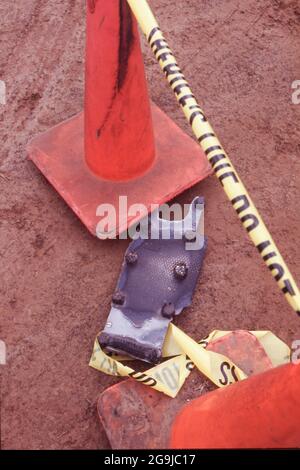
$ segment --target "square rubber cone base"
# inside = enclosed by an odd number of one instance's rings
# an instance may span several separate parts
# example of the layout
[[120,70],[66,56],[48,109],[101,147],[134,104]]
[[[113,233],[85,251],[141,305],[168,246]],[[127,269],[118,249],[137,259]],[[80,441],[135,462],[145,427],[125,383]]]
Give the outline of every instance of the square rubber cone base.
[[117,235],[123,232],[151,211],[151,204],[163,204],[209,175],[211,171],[210,166],[204,154],[197,143],[183,132],[173,121],[156,106],[152,103],[152,111],[156,149],[156,157],[153,165],[145,174],[133,180],[126,182],[113,182],[102,179],[94,175],[87,166],[84,159],[84,121],[82,113],[58,125],[46,132],[35,137],[28,146],[29,157],[77,215],[92,234],[96,236],[96,229],[101,217],[96,215],[98,206],[102,204],[111,204],[115,209],[117,215],[119,210],[119,196],[127,196],[127,207],[136,204],[143,204],[146,208],[136,216],[116,216],[115,228],[110,225],[109,231]]

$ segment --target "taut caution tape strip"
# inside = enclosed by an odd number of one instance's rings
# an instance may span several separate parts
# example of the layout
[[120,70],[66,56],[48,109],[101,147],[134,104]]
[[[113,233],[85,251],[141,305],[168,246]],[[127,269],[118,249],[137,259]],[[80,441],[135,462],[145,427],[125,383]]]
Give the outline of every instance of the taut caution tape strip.
[[[192,339],[177,327],[171,323],[164,344],[162,357],[169,359],[144,372],[139,372],[124,364],[120,361],[130,361],[132,358],[106,354],[101,348],[97,339],[95,340],[93,352],[89,365],[98,370],[112,376],[129,377],[169,396],[174,398],[178,393],[192,370],[195,367],[208,378],[218,387],[224,387],[235,382],[245,379],[247,375],[227,357],[221,354],[205,349],[210,342],[230,333],[229,331],[214,331],[206,338],[198,343]],[[252,331],[251,333],[258,339],[272,363],[274,367],[290,362],[290,348],[270,331]]]
[[289,270],[262,219],[233,165],[214,132],[203,111],[198,104],[161,30],[146,0],[127,0],[157,59],[198,141],[205,153],[211,165],[225,192],[237,213],[243,225],[292,308],[300,315],[300,292]]

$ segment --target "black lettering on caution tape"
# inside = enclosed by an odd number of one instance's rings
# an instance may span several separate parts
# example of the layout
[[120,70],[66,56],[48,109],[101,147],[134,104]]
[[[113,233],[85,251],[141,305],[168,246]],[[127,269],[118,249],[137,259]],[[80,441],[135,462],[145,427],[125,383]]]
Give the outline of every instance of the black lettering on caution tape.
[[[264,250],[272,245],[270,241],[266,240],[256,246],[259,252],[262,256],[264,261],[268,261],[269,259],[274,258],[279,255],[274,251],[270,251],[272,252],[263,255]],[[284,268],[277,262],[278,263],[273,263],[268,266],[268,267],[271,271],[277,271],[277,275],[276,273],[275,277],[273,272],[272,273],[276,281],[277,281],[281,280],[285,273],[284,272]],[[292,296],[295,296],[296,294],[292,286],[292,284],[290,280],[286,279],[282,282],[284,283],[284,287],[281,289],[284,294],[288,294]]]
[[169,84],[172,86],[175,83],[180,80],[184,80],[186,82],[185,78],[183,74],[178,74],[178,75],[171,80],[170,80]]
[[231,202],[234,207],[238,202],[242,202],[242,205],[236,209],[237,214],[239,214],[244,211],[248,209],[250,207],[250,203],[246,195],[241,195],[232,199]]
[[214,168],[214,172],[216,173],[220,170],[225,168],[232,167],[231,164],[227,163],[222,163],[224,164],[221,164]]
[[162,60],[163,62],[167,60],[168,57],[172,57],[172,53],[170,52],[164,52],[160,54],[157,58],[158,61]]
[[207,120],[203,112],[202,112],[198,110],[199,111],[194,111],[191,115],[189,121],[190,125],[193,125],[193,123],[196,117],[199,116],[201,117],[201,121],[204,122],[208,121]]
[[223,377],[223,379],[219,379],[219,383],[224,386],[228,385],[233,383],[229,378],[227,374],[229,371],[231,374],[231,375],[235,382],[239,381],[235,371],[235,366],[229,366],[231,365],[227,362],[225,361],[221,363],[220,367],[220,371]]
[[204,134],[199,137],[198,138],[198,142],[200,143],[204,140],[211,137],[216,137],[214,133],[206,133]]
[[[170,50],[166,41],[164,41],[166,40],[161,38],[161,39],[154,40],[150,45],[155,55],[161,50],[163,49],[167,49]],[[172,52],[170,51],[169,55],[173,56]]]
[[184,96],[179,99],[179,103],[181,106],[185,106],[187,102],[188,99],[195,99],[194,95],[192,94],[188,94]]
[[158,27],[154,27],[156,28],[153,28],[149,34],[147,39],[151,47],[151,40],[155,34],[157,32],[161,32],[161,29]]
[[263,260],[266,261],[267,261],[273,257],[277,257],[275,256],[277,255],[276,252],[271,252],[263,256]]
[[180,95],[182,89],[188,87],[188,84],[185,80],[185,82],[180,84],[175,87],[174,87],[173,91],[177,94],[175,95]]
[[213,151],[218,150],[222,150],[222,147],[219,145],[215,145],[213,146],[212,146],[208,148],[205,151],[205,153],[208,157],[209,153],[211,153]]
[[255,229],[259,225],[259,221],[257,217],[255,215],[251,214],[247,214],[242,217],[241,216],[241,221],[245,226],[245,222],[249,221],[247,220],[252,220],[252,224],[245,227],[248,233]]
[[213,169],[216,164],[217,163],[221,160],[226,159],[226,155],[224,154],[220,154],[216,155],[210,158],[209,161]]
[[278,263],[275,263],[271,264],[267,267],[271,270],[270,271],[276,270],[277,272],[277,273],[274,277],[276,281],[278,281],[282,278],[284,274],[284,270],[282,266]]
[[157,385],[157,381],[153,378],[139,372],[138,372],[132,371],[134,372],[129,373],[129,376],[136,380],[145,384],[149,386],[153,386]]
[[219,178],[218,178],[222,185],[223,185],[223,180],[229,177],[231,177],[235,183],[238,183],[239,181],[234,171],[230,171],[232,172],[227,172],[219,176]]
[[[282,288],[282,292],[285,294],[289,293],[291,296],[295,296],[296,294],[292,286],[290,281],[288,280],[284,280],[284,287]],[[297,313],[299,313],[298,311]]]
[[189,121],[190,125],[193,125],[194,119],[198,116],[200,116],[202,122],[207,122],[207,119],[203,111],[200,107],[200,106],[196,104],[197,105],[191,105],[189,106],[189,110],[192,110],[197,109],[197,111],[193,112],[190,117]]
[[181,70],[176,62],[173,63],[169,64],[168,64],[163,67],[163,72],[165,73],[167,77],[171,75],[173,75],[179,73],[181,74],[182,73]]
[[271,245],[271,243],[268,239],[267,241],[265,241],[257,245],[257,250],[258,248],[259,253],[262,253],[265,249],[266,248]]

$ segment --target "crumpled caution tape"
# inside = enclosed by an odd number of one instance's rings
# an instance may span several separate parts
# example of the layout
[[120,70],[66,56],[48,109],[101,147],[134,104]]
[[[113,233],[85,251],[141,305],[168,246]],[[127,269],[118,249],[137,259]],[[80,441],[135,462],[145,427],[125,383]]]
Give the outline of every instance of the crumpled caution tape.
[[[121,362],[133,360],[129,357],[107,354],[102,350],[97,339],[95,340],[93,352],[89,365],[98,370],[113,376],[130,377],[161,392],[173,398],[177,395],[194,366],[218,387],[223,387],[235,382],[245,379],[247,375],[227,357],[221,354],[205,349],[210,342],[228,334],[232,332],[215,330],[207,337],[198,343],[191,338],[177,327],[171,323],[168,330],[161,357],[169,359],[143,372],[138,372]],[[274,367],[290,362],[290,348],[270,331],[251,331],[263,347]],[[223,367],[226,362],[226,372],[228,380],[224,381]]]

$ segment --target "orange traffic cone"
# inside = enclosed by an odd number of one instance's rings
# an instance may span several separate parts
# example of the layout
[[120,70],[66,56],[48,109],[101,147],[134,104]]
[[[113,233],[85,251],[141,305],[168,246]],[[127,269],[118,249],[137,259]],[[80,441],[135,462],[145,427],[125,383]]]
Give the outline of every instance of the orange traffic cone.
[[95,174],[106,179],[119,181],[128,180],[141,175],[153,164],[155,156],[155,147],[151,112],[136,22],[134,21],[126,2],[111,1],[96,10],[94,2],[90,2],[90,10],[87,16],[86,79],[85,116],[85,155],[88,165]]
[[149,101],[142,57],[136,21],[131,12],[126,0],[114,0],[106,1],[88,0],[87,7],[86,84],[85,97],[85,113],[76,116],[34,139],[29,146],[29,156],[76,213],[91,232],[95,234],[98,221],[97,209],[100,204],[111,204],[118,213],[119,203],[119,196],[127,196],[127,206],[140,203],[146,208],[138,213],[137,218],[124,215],[116,220],[115,233],[121,233],[151,210],[151,204],[162,204],[210,174],[210,168],[206,158],[197,144],[180,130],[163,112]]
[[173,425],[171,443],[170,448],[283,448],[300,447],[300,365],[288,364],[254,376],[223,389],[216,390],[194,400],[180,412]]

